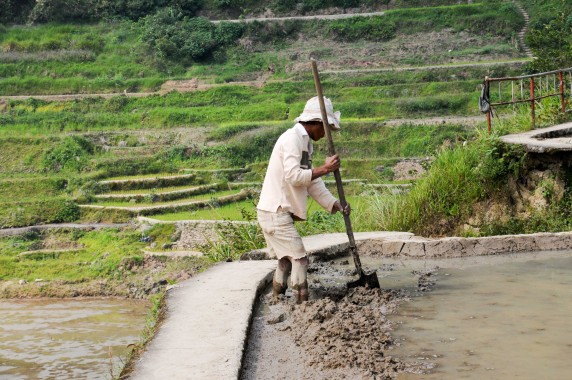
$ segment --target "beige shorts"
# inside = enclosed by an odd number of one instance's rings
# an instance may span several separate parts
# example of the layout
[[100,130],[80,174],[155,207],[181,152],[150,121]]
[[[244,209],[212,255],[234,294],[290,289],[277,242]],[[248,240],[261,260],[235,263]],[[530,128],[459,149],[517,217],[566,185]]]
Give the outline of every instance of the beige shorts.
[[264,235],[268,247],[270,251],[269,257],[280,259],[287,256],[297,259],[305,257],[306,253],[302,240],[294,226],[294,222],[291,213],[279,210],[277,213],[257,210],[258,220]]

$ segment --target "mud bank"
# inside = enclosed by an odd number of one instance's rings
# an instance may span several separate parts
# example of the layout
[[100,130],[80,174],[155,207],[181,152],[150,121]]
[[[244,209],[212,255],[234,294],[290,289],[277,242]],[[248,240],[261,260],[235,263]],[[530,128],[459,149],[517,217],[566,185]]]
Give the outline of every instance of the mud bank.
[[187,260],[178,262],[174,261],[168,261],[162,258],[150,257],[145,257],[141,265],[125,269],[130,272],[123,278],[100,278],[96,279],[71,281],[58,279],[54,280],[37,279],[33,281],[17,280],[0,281],[0,299],[24,299],[49,297],[58,298],[91,297],[115,297],[137,299],[147,299],[152,295],[164,292],[174,282],[181,282],[195,275],[208,266],[205,262]]
[[323,298],[311,300],[300,305],[293,304],[291,299],[284,297],[277,301],[272,300],[271,294],[267,293],[261,297],[258,311],[253,321],[250,338],[244,359],[241,379],[246,380],[261,378],[285,379],[289,378],[306,379],[345,379],[349,378],[370,379],[392,379],[415,363],[407,364],[389,355],[387,348],[394,343],[391,336],[392,326],[387,316],[395,311],[400,304],[409,300],[405,291],[357,288],[347,291],[335,287],[327,290],[315,289],[324,291]]

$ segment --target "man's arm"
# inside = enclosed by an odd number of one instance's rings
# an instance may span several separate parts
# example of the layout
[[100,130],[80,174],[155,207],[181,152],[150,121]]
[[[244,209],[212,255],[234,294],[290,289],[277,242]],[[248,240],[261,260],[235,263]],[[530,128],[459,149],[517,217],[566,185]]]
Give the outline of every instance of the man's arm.
[[312,175],[311,179],[313,180],[336,170],[340,168],[340,160],[338,154],[326,158],[324,165],[317,168],[312,169]]

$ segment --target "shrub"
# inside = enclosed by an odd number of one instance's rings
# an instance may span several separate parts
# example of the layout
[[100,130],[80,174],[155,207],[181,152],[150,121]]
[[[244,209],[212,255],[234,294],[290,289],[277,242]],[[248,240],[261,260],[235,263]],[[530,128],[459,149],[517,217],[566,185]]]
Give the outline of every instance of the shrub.
[[42,161],[44,170],[59,172],[63,170],[69,170],[79,172],[87,165],[88,160],[88,156],[94,152],[94,145],[88,140],[82,137],[76,136],[64,138],[58,145],[45,152]]
[[201,17],[189,19],[184,17],[173,8],[165,8],[142,20],[142,41],[160,58],[178,62],[184,64],[209,59],[216,50],[234,42],[242,35],[243,28],[242,24],[229,25],[228,23],[212,24],[207,18]]
[[530,70],[538,72],[554,70],[572,65],[572,40],[570,36],[572,32],[572,12],[568,14],[561,12],[554,18],[544,23],[539,23],[533,27],[526,37],[526,41],[534,52],[538,58],[530,63]]
[[34,6],[37,0],[3,0],[1,4],[2,12],[0,12],[0,24],[20,23],[26,20],[27,16]]
[[79,206],[70,199],[60,198],[54,198],[45,200],[29,202],[22,202],[0,203],[0,228],[17,227],[49,223],[58,223],[75,221],[79,218],[80,214]]
[[290,20],[286,20],[281,22],[275,22],[267,23],[256,21],[246,24],[244,33],[247,37],[254,38],[263,43],[282,41],[286,39],[296,37],[303,26],[303,23]]
[[122,111],[127,104],[129,103],[129,99],[125,96],[115,96],[106,100],[104,108],[108,112],[118,113]]
[[90,10],[96,7],[97,0],[44,0],[42,1],[37,1],[28,18],[30,22],[34,23],[55,22],[82,20],[90,20],[94,18],[95,14]]

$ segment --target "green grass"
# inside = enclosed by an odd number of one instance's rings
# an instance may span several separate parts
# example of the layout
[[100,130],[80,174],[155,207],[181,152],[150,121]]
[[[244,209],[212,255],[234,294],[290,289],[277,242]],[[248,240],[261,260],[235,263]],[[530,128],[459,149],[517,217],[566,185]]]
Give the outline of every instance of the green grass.
[[411,34],[427,31],[441,30],[447,28],[451,28],[456,31],[467,30],[479,34],[488,35],[507,35],[522,28],[524,24],[522,17],[514,5],[509,3],[495,2],[489,4],[483,2],[474,4],[430,7],[414,9],[401,9],[385,13],[388,21],[394,22],[400,31]]
[[144,62],[134,59],[133,49],[137,46],[138,35],[128,21],[117,24],[102,23],[90,25],[82,25],[50,24],[31,27],[8,27],[5,33],[0,34],[0,47],[7,52],[0,54],[0,61],[4,61],[0,68],[0,76],[4,78],[0,85],[0,91],[5,95],[13,95],[22,93],[37,94],[89,93],[155,90],[164,80],[164,75]]
[[125,275],[119,268],[122,262],[129,260],[142,261],[141,249],[146,245],[140,241],[140,234],[135,232],[125,233],[110,230],[93,232],[72,234],[70,238],[78,237],[73,242],[84,247],[77,251],[59,254],[57,258],[49,258],[41,259],[18,257],[19,253],[32,249],[39,243],[38,237],[26,241],[26,236],[0,239],[0,279],[4,280],[15,279],[22,279],[30,281],[40,278],[50,281],[55,279],[76,282],[82,282],[97,278],[121,277]]
[[136,190],[122,190],[112,191],[108,193],[102,193],[98,195],[145,195],[153,193],[160,193],[175,192],[196,189],[201,186],[190,186],[186,185],[184,186],[158,187],[157,188]]
[[199,194],[171,201],[159,202],[154,202],[146,201],[146,198],[144,196],[142,202],[128,202],[114,201],[96,202],[92,203],[93,205],[104,206],[113,207],[111,206],[124,207],[129,207],[131,206],[136,207],[157,206],[176,205],[176,204],[194,201],[205,201],[229,195],[238,194],[239,191],[235,190],[229,190],[225,191],[213,191],[206,194]]
[[[243,213],[243,209],[249,214],[255,213],[256,209],[255,205],[252,200],[246,200],[244,201],[238,202],[217,207],[212,207],[189,212],[174,213],[170,213],[152,216],[153,219],[164,221],[197,220],[244,220]],[[356,196],[347,196],[347,201],[351,204],[353,209],[357,208],[359,210],[364,203],[364,197]],[[321,206],[311,199],[308,200],[308,214],[311,214],[317,211],[324,211]]]
[[520,147],[503,145],[496,134],[490,136],[483,133],[466,146],[459,145],[440,151],[425,177],[416,182],[409,192],[403,195],[391,197],[380,196],[373,199],[370,206],[372,218],[377,218],[377,229],[384,230],[410,231],[423,236],[462,235],[460,228],[472,213],[472,208],[475,203],[490,196],[504,186],[509,175],[518,176],[525,155]]

